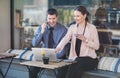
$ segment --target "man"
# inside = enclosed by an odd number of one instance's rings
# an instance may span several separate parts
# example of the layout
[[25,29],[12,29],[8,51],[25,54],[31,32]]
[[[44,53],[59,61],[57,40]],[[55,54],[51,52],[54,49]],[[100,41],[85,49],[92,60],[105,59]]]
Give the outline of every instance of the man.
[[[35,36],[32,41],[33,48],[34,47],[40,47],[42,41],[42,47],[47,48],[56,48],[56,47],[59,43],[63,37],[64,37],[67,32],[67,29],[65,28],[66,27],[57,22],[58,18],[58,14],[56,10],[52,8],[50,9],[48,9],[47,14],[47,22],[42,24],[38,29]],[[67,67],[63,67],[65,68],[61,68],[56,70],[57,74],[57,78],[65,78],[66,70],[67,72]],[[30,68],[31,72],[28,74],[30,74],[30,78],[37,78],[37,74],[39,73],[40,69],[36,67],[32,67]],[[65,53],[67,49],[67,47],[65,47],[61,52],[57,54],[57,58],[63,58],[65,55]],[[50,34],[52,31],[52,35]]]

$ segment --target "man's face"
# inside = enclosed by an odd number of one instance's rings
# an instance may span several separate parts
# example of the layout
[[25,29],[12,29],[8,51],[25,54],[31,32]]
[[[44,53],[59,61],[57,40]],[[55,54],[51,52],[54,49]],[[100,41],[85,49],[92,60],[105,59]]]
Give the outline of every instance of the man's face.
[[50,26],[53,27],[56,25],[58,17],[54,14],[55,15],[48,15],[47,17],[47,21]]

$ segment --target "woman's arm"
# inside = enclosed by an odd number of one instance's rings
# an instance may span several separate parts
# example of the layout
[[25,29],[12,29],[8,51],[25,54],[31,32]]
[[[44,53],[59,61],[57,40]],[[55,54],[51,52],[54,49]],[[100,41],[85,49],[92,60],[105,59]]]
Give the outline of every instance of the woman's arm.
[[58,45],[55,50],[55,52],[59,52],[59,51],[63,50],[63,49],[65,46],[70,40],[72,36],[71,29],[71,27],[70,27],[67,32],[67,33],[63,38]]
[[97,27],[94,27],[90,29],[90,38],[86,38],[86,39],[87,45],[86,43],[87,46],[96,50],[99,49],[99,43],[98,32],[96,28]]

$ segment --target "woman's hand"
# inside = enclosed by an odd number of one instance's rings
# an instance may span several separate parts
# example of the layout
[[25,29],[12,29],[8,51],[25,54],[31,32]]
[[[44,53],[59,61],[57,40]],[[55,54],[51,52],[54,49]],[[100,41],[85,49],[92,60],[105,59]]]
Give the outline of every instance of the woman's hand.
[[82,34],[75,34],[76,38],[77,38],[83,41],[83,42],[87,42],[87,41],[86,37]]
[[55,53],[59,52],[60,50],[60,48],[55,48]]

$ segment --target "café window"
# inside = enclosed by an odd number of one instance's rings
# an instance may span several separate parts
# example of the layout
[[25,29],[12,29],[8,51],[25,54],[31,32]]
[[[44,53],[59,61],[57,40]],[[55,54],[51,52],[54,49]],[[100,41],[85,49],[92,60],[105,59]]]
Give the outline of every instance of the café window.
[[[73,16],[73,12],[75,7],[79,5],[82,5],[86,7],[90,14],[89,18],[89,22],[94,24],[97,28],[98,30],[103,31],[104,29],[109,31],[112,32],[112,37],[111,35],[112,41],[112,45],[120,45],[120,33],[119,35],[120,27],[120,0],[14,0],[14,17],[15,15],[14,24],[14,48],[16,48],[23,49],[28,47],[32,47],[31,41],[32,41],[33,36],[34,36],[37,29],[39,25],[43,23],[46,19],[46,13],[47,9],[52,7],[57,9],[59,15],[58,22],[64,24],[67,28],[69,24],[74,21]],[[119,50],[118,47],[117,49]]]
[[[59,11],[59,15],[60,15],[59,21],[63,23],[64,25],[69,26],[69,25],[73,20],[74,22],[73,15],[73,11],[75,10],[73,10],[76,6],[81,5],[86,7],[90,14],[89,18],[89,22],[93,23],[96,27],[97,27],[100,41],[100,49],[97,51],[101,52],[105,52],[104,53],[108,51],[111,53],[112,52],[114,52],[117,56],[120,50],[119,46],[120,44],[120,31],[119,33],[120,29],[120,0],[75,0],[75,2],[72,0],[68,0],[64,1],[60,0],[54,0],[53,5],[54,9],[55,8]],[[105,44],[104,46],[101,44]],[[111,46],[108,45],[113,45]],[[113,49],[111,50],[108,49]],[[102,37],[101,35],[102,33]],[[67,3],[68,2],[70,3]]]
[[14,48],[16,48],[23,49],[27,47],[31,47],[32,46],[31,43],[33,37],[35,33],[38,26],[45,21],[46,21],[46,12],[48,8],[48,1],[46,0],[14,0]]

